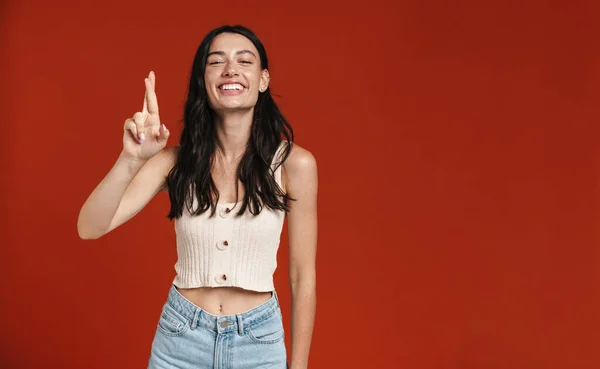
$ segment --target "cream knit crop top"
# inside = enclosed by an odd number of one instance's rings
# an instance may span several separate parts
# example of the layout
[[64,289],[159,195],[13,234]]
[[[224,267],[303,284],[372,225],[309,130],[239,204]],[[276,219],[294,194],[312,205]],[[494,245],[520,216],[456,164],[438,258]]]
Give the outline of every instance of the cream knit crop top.
[[[277,265],[276,259],[285,215],[285,211],[273,210],[264,205],[259,215],[255,216],[247,210],[239,217],[235,216],[241,201],[234,207],[235,203],[218,203],[215,216],[210,219],[210,209],[199,216],[191,216],[185,205],[182,216],[174,222],[176,235],[178,259],[175,264],[176,275],[173,284],[180,288],[235,286],[254,291],[268,292],[274,290],[273,275]],[[273,169],[280,160],[280,156],[286,140],[280,144],[271,164]],[[281,165],[273,172],[277,184],[281,186]],[[192,209],[197,208],[197,201],[194,196]]]

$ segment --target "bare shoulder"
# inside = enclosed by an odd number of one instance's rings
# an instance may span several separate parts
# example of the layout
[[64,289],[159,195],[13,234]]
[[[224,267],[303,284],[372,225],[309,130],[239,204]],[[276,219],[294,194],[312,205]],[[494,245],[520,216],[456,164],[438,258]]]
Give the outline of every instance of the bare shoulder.
[[179,146],[172,146],[170,147],[164,148],[151,158],[150,158],[146,164],[147,165],[160,171],[160,173],[166,176],[171,169],[175,164],[177,160],[177,156],[179,151]]
[[313,153],[297,144],[293,143],[288,157],[283,164],[284,172],[284,183],[286,192],[291,191],[295,188],[297,192],[301,186],[303,187],[309,182],[316,182],[317,176],[317,162]]
[[180,147],[178,146],[172,146],[163,149],[156,155],[158,156],[159,155],[163,158],[161,159],[174,164],[175,164]]
[[283,164],[285,168],[290,174],[294,172],[301,171],[311,170],[316,169],[316,159],[310,151],[295,143],[292,143],[290,154],[287,159]]

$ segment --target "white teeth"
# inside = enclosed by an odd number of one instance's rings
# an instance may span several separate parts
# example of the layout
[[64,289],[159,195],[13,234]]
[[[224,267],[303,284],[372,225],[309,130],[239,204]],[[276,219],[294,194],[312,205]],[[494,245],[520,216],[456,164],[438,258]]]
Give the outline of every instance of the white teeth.
[[225,84],[220,87],[220,89],[225,90],[242,90],[243,88],[244,87],[240,84]]

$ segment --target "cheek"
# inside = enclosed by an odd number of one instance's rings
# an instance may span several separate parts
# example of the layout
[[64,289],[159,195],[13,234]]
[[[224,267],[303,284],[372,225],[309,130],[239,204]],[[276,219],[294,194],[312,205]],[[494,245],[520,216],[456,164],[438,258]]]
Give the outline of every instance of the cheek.
[[214,66],[209,68],[205,69],[204,78],[205,82],[207,86],[212,85],[217,81],[220,79],[222,72],[219,68],[215,68]]
[[214,79],[212,79],[210,75],[205,75],[204,83],[205,83],[204,89],[208,98],[209,102],[215,102],[217,98],[218,98],[217,93],[215,90],[215,83]]
[[258,78],[254,76],[252,79],[249,79],[249,83],[251,87],[250,87],[252,92],[258,92],[260,87],[261,82],[260,78]]
[[210,74],[209,73],[205,73],[204,78],[205,87],[208,89],[210,89],[213,84],[213,79],[212,79]]

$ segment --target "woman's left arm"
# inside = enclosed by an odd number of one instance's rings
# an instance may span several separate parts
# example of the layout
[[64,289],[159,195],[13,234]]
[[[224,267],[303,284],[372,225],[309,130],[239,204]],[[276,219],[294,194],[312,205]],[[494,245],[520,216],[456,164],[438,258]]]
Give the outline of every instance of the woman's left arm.
[[289,262],[289,279],[292,299],[291,310],[291,354],[290,369],[306,369],[308,365],[309,353],[312,338],[316,309],[316,261],[317,239],[317,196],[318,180],[316,160],[310,152],[294,144],[291,152],[284,167],[286,174],[286,191],[295,201],[289,201],[290,209],[288,216]]

